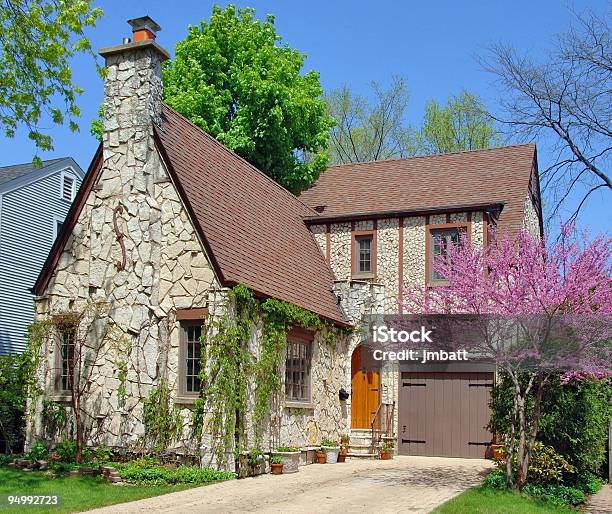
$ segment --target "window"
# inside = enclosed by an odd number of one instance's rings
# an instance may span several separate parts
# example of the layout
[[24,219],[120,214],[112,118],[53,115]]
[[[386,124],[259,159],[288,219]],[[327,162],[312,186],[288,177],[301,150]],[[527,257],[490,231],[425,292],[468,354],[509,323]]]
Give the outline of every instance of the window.
[[459,245],[461,238],[461,233],[466,229],[459,227],[453,227],[455,228],[434,229],[430,230],[430,254],[429,258],[430,262],[430,282],[437,282],[445,280],[439,273],[434,270],[433,264],[436,258],[446,255],[450,244]]
[[310,392],[310,376],[312,339],[311,335],[296,333],[294,330],[288,337],[286,353],[285,374],[285,386],[286,400],[289,402],[308,403],[311,401]]
[[376,270],[376,238],[374,230],[360,231],[353,231],[353,241],[352,276],[359,278],[374,278]]
[[69,201],[73,201],[75,194],[75,189],[76,183],[75,178],[71,176],[66,174],[62,174],[61,179],[61,192],[60,197],[65,200]]
[[356,238],[357,256],[357,273],[372,273],[372,236],[361,236]]
[[53,221],[53,241],[56,241],[55,240],[61,231],[61,230],[63,226],[63,219],[59,218],[54,218]]
[[68,328],[64,328],[60,330],[59,337],[60,354],[59,358],[60,362],[59,371],[58,389],[62,392],[67,392],[71,391],[72,386],[74,368],[75,334],[74,329]]
[[201,351],[201,340],[202,330],[201,323],[193,323],[185,324],[181,324],[183,335],[183,354],[184,375],[182,391],[185,395],[198,395],[201,387],[200,375]]

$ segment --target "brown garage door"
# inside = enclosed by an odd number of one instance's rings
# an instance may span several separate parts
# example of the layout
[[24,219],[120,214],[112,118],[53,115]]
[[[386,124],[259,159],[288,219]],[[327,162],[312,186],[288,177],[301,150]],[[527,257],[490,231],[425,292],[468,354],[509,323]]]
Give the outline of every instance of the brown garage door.
[[400,381],[399,422],[399,453],[405,455],[440,456],[453,457],[484,458],[487,447],[492,439],[490,432],[485,428],[489,421],[490,415],[488,404],[493,383],[493,373],[485,372],[402,372]]

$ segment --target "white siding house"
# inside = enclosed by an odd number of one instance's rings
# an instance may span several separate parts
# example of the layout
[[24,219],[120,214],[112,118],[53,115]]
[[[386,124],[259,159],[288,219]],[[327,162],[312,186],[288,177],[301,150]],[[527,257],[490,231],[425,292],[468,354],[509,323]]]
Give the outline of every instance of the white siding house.
[[84,177],[83,171],[72,158],[62,158],[42,162],[42,166],[36,169],[31,163],[12,166],[0,167],[0,355],[21,352],[25,349],[27,327],[34,315],[32,295],[30,291],[42,267]]

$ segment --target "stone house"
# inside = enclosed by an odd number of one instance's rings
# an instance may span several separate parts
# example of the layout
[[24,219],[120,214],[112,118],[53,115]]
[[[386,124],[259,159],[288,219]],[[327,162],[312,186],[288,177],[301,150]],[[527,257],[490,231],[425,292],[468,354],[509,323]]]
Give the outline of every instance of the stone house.
[[[304,308],[335,327],[359,327],[366,316],[398,312],[403,286],[411,282],[436,282],[430,263],[442,242],[464,230],[477,244],[486,244],[489,225],[512,232],[524,228],[541,233],[541,211],[535,146],[527,145],[453,154],[330,167],[311,189],[297,198],[162,102],[161,64],[169,54],[154,41],[158,26],[148,18],[133,20],[134,41],[99,51],[106,60],[103,140],[34,289],[37,320],[80,310],[92,302],[105,302],[105,320],[119,330],[120,338],[95,339],[90,343],[98,349],[87,388],[90,444],[129,448],[139,444],[144,433],[143,400],[162,379],[169,384],[172,404],[179,407],[186,427],[175,446],[183,452],[209,451],[210,433],[195,441],[189,430],[194,402],[199,396],[198,370],[202,317],[231,313],[227,288],[244,283],[259,299],[274,298]],[[333,347],[326,343],[325,331],[295,330],[289,333],[281,393],[264,442],[264,451],[282,445],[308,447],[350,431],[354,452],[371,452],[372,422],[386,437],[397,437],[399,453],[465,456],[480,455],[491,438],[478,423],[465,429],[477,432],[478,441],[472,441],[463,430],[453,430],[452,423],[465,424],[465,409],[487,416],[486,399],[462,394],[477,382],[491,383],[491,369],[428,369],[427,373],[361,362],[361,331],[342,336]],[[46,436],[43,413],[46,403],[69,401],[71,334],[59,334],[43,342],[39,380],[43,390],[29,432],[29,441]],[[412,376],[427,384],[427,394],[442,394],[448,386],[459,396],[457,419],[446,425],[452,445],[441,436],[425,444],[417,433],[439,424],[441,405],[404,395],[402,383]],[[261,331],[254,327],[249,346],[256,354]]]

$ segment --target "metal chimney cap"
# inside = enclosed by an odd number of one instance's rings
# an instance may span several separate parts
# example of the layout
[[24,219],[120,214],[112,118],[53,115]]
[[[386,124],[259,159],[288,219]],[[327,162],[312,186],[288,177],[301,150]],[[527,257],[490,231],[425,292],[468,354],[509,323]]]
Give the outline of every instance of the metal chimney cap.
[[162,30],[160,26],[151,18],[147,15],[145,16],[128,20],[128,23],[132,26],[133,30],[147,29],[153,32],[157,32]]

